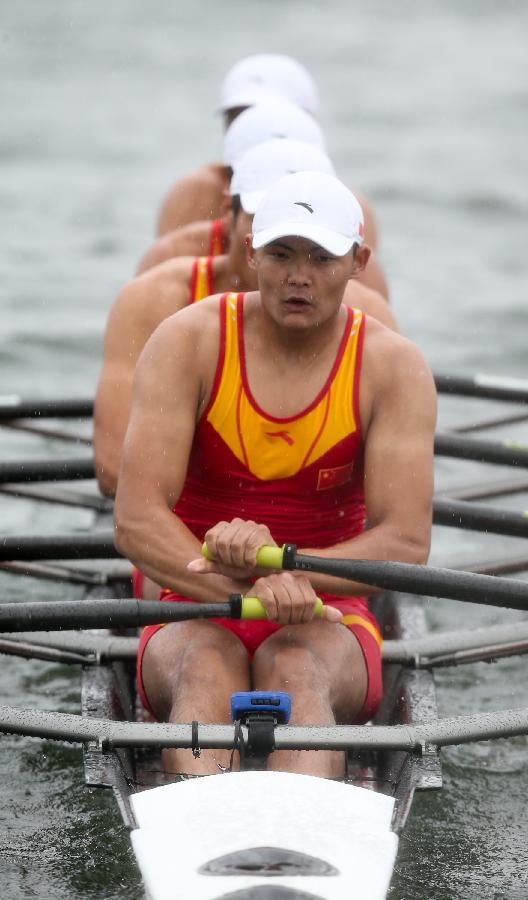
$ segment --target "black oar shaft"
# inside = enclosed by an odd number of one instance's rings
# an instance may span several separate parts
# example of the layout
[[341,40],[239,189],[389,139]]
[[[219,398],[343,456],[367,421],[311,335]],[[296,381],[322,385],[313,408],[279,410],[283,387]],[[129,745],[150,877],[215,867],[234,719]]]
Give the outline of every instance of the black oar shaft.
[[440,394],[446,394],[477,397],[520,403],[528,403],[528,382],[518,379],[513,379],[496,376],[479,375],[471,377],[454,376],[435,372],[434,377],[437,390]]
[[433,505],[433,523],[439,525],[500,534],[508,536],[528,537],[528,517],[525,513],[490,507],[470,502],[436,498]]
[[28,460],[24,461],[0,463],[0,483],[79,480],[84,479],[92,479],[95,474],[93,458],[67,458],[64,459]]
[[93,400],[88,398],[72,399],[28,400],[14,396],[6,397],[0,395],[0,421],[18,418],[77,418],[90,417],[93,412]]
[[121,556],[114,543],[114,536],[112,530],[96,532],[92,534],[57,534],[49,536],[5,536],[0,539],[0,561],[57,559],[55,560],[78,559],[94,559],[113,558]]
[[20,632],[44,630],[67,630],[101,628],[132,628],[152,624],[192,619],[233,616],[232,607],[229,603],[188,603],[184,602],[172,603],[159,601],[102,599],[90,602],[68,601],[53,603],[40,602],[0,604],[0,632]]
[[502,578],[424,566],[416,566],[403,563],[380,561],[331,559],[296,554],[292,568],[334,576],[384,589],[418,594],[423,596],[444,598],[508,608],[524,610],[528,610],[528,583]]
[[494,442],[478,440],[447,434],[436,434],[434,443],[435,455],[475,461],[524,468],[528,468],[528,448],[513,442]]

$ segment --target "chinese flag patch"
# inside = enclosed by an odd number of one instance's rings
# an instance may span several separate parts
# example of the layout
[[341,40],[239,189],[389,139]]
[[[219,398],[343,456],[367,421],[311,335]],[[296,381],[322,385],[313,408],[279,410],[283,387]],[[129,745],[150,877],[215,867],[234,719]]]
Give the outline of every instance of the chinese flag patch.
[[320,469],[318,475],[317,486],[317,490],[323,490],[338,487],[350,481],[355,464],[351,463],[345,465],[333,468]]

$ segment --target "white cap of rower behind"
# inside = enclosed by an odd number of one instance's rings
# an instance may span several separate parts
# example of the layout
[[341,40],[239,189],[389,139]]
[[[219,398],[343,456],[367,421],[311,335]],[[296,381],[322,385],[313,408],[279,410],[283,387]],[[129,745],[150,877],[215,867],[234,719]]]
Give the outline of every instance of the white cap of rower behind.
[[292,103],[280,98],[270,98],[263,102],[244,110],[231,124],[225,133],[224,142],[224,163],[234,168],[236,164],[249,149],[272,138],[287,138],[303,141],[325,150],[325,142],[321,128],[312,116]]
[[303,171],[323,172],[331,175],[335,174],[334,166],[328,156],[319,147],[297,140],[273,138],[248,150],[236,164],[230,187],[231,196],[239,195],[242,207],[246,213],[253,215],[267,190],[278,180],[288,174]]
[[284,98],[312,114],[316,113],[318,105],[316,86],[311,76],[304,66],[291,57],[281,54],[255,54],[238,61],[227,73],[221,86],[221,111],[255,105],[270,95]]
[[283,237],[301,237],[312,241],[336,256],[343,256],[356,244],[363,243],[364,223],[361,207],[353,193],[334,176],[318,172],[300,172],[280,178],[265,194],[256,211],[253,221],[253,247],[257,249]]

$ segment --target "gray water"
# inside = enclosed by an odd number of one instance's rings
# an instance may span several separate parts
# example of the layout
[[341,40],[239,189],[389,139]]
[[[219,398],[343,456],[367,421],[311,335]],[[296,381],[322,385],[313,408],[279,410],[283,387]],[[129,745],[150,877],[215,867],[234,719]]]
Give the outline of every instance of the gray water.
[[[172,180],[221,150],[220,120],[214,114],[219,82],[230,63],[246,53],[271,50],[294,54],[310,68],[321,90],[323,123],[332,157],[343,180],[367,194],[376,208],[382,235],[382,255],[402,329],[422,347],[433,368],[460,373],[486,372],[527,377],[526,339],[528,178],[527,173],[528,57],[526,53],[528,10],[522,0],[415,0],[330,3],[196,0],[193,4],[46,0],[3,1],[0,25],[1,392],[40,396],[93,394],[101,355],[101,336],[110,303],[150,241],[158,202]],[[109,795],[84,788],[79,749],[4,737],[0,742],[0,890],[2,898],[138,898],[143,895],[126,836]],[[418,798],[401,844],[390,900],[528,898],[527,739],[519,738],[444,751],[445,790]],[[437,680],[441,716],[525,705],[526,661],[520,659],[441,672]],[[72,712],[78,711],[78,675],[67,668],[3,657],[0,662],[4,702]],[[90,527],[89,513],[1,498],[1,532],[47,532]],[[432,560],[437,563],[469,562],[523,552],[521,541],[436,528]],[[522,618],[520,614],[432,600],[426,604],[432,629],[447,629]],[[57,442],[6,432],[0,434],[3,459],[72,452]],[[443,461],[437,465],[439,488],[510,475],[506,469]],[[1,599],[75,596],[76,589],[2,575]],[[477,418],[503,407],[476,401],[441,401],[441,425]],[[525,425],[490,434],[526,439]],[[502,502],[521,510],[528,498],[520,495]]]

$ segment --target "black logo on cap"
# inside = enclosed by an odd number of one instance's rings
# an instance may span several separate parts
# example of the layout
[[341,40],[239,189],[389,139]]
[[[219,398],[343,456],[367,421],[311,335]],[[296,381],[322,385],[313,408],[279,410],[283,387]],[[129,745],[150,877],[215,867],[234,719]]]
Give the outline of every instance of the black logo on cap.
[[304,208],[312,214],[313,214],[314,211],[311,205],[305,202],[295,202],[294,205],[298,205]]

